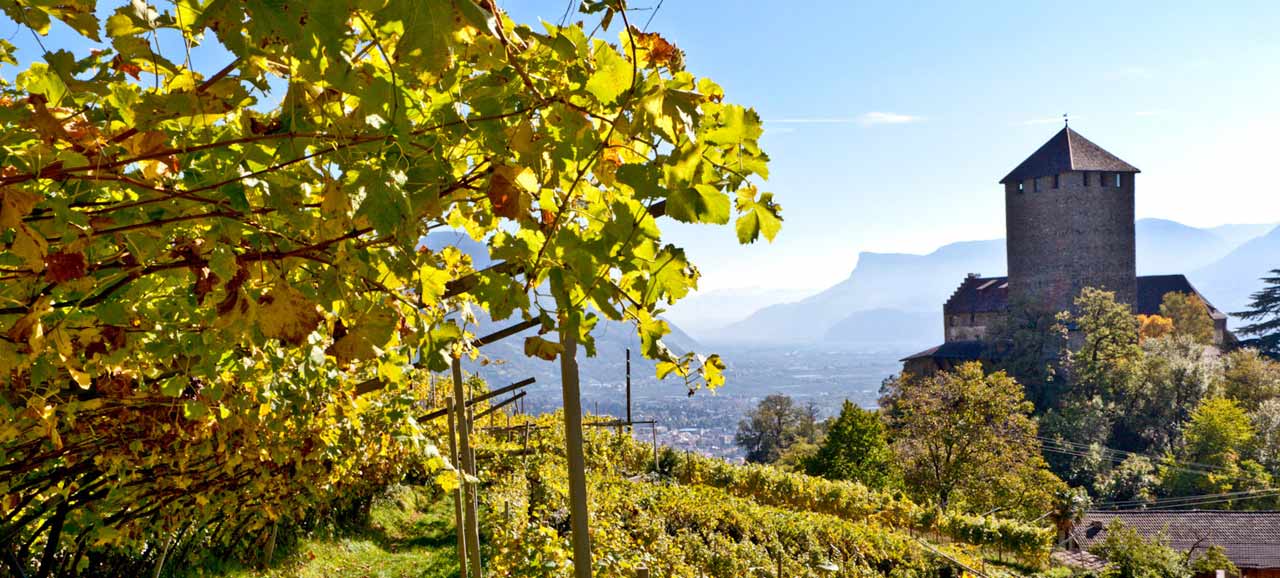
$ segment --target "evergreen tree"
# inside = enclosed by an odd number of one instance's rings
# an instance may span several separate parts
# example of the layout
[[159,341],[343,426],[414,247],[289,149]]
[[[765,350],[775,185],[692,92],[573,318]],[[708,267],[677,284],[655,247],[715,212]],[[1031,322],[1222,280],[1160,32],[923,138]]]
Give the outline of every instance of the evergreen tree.
[[1238,334],[1254,337],[1245,341],[1243,345],[1250,346],[1271,357],[1280,359],[1280,269],[1272,269],[1268,277],[1263,277],[1266,287],[1250,296],[1252,300],[1247,310],[1233,314],[1251,323],[1239,329]]
[[854,480],[873,488],[883,488],[889,486],[894,476],[893,457],[887,440],[885,424],[876,410],[864,410],[846,399],[839,415],[831,424],[823,441],[816,454],[806,461],[806,469],[808,474],[839,480]]

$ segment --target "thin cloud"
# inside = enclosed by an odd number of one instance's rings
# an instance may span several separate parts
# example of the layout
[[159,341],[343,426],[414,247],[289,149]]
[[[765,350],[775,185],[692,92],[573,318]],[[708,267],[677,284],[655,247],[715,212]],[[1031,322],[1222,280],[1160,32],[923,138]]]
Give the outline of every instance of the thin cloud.
[[765,123],[780,124],[852,124],[865,125],[904,124],[924,121],[926,117],[896,113],[874,111],[855,116],[835,117],[799,117],[775,119],[768,119]]
[[890,112],[873,112],[864,113],[858,117],[858,122],[868,125],[889,124],[902,124],[920,122],[924,120],[924,117]]

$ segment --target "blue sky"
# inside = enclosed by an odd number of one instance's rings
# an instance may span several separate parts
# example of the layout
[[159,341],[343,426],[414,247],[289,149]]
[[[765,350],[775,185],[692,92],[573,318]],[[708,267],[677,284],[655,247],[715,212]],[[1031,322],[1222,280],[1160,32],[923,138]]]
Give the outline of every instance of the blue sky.
[[[1102,2],[909,2],[664,0],[650,26],[685,50],[688,69],[724,85],[729,100],[755,107],[766,121],[765,148],[772,158],[772,178],[766,185],[784,206],[785,226],[774,244],[740,247],[730,229],[663,224],[671,240],[687,248],[704,273],[703,290],[743,287],[823,288],[848,276],[860,251],[927,252],[951,241],[1003,237],[1003,199],[997,181],[1061,127],[1061,114],[1070,113],[1074,129],[1143,170],[1138,180],[1137,215],[1172,219],[1196,226],[1280,221],[1280,199],[1270,172],[1277,149],[1272,136],[1280,131],[1280,35],[1280,3]],[[508,0],[500,3],[520,22],[559,21],[569,0]],[[30,35],[1,19],[0,35],[18,44],[25,59],[37,56]],[[209,46],[196,53],[199,69],[215,70],[224,63]],[[48,48],[82,48],[81,41],[68,46],[68,33],[45,39]],[[632,0],[633,8],[653,7],[659,0]],[[636,11],[633,20],[643,23],[652,12]],[[0,72],[11,80],[12,67]]]
[[[848,276],[859,251],[926,252],[950,241],[1003,237],[1003,197],[997,181],[1062,127],[1061,114],[1070,113],[1074,129],[1142,170],[1137,186],[1137,216],[1167,218],[1193,225],[1280,221],[1280,197],[1270,173],[1278,150],[1272,137],[1280,127],[1280,3],[1102,2],[788,2],[752,0],[665,0],[650,26],[686,51],[688,69],[721,82],[730,100],[755,107],[766,121],[765,149],[773,159],[769,187],[783,203],[786,223],[773,246],[737,247],[729,231],[689,227],[663,227],[689,250],[704,273],[703,290],[746,286],[822,288]],[[550,0],[505,3],[518,20],[559,20],[566,3]]]

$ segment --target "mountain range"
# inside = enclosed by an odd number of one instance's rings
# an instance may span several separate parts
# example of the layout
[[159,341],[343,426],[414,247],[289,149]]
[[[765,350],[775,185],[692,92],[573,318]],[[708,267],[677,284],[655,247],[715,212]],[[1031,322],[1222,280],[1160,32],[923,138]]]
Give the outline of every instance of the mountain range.
[[[696,339],[714,343],[800,343],[819,342],[927,344],[941,340],[941,307],[968,273],[996,276],[1005,274],[1005,240],[952,242],[926,255],[862,252],[849,278],[801,300],[771,304],[721,328],[691,332]],[[1162,219],[1143,219],[1136,222],[1137,267],[1139,275],[1185,273],[1195,286],[1222,311],[1238,311],[1247,304],[1249,295],[1260,288],[1255,281],[1269,269],[1280,268],[1280,229],[1274,224],[1227,225],[1210,228],[1198,228]]]

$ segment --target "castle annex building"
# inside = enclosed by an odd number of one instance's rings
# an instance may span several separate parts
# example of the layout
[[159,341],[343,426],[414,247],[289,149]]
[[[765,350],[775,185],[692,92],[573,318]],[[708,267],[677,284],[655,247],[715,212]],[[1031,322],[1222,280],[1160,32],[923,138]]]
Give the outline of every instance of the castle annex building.
[[[1051,311],[1069,310],[1083,287],[1096,287],[1115,292],[1118,300],[1130,304],[1136,314],[1157,315],[1164,295],[1173,291],[1200,295],[1183,275],[1136,276],[1135,205],[1135,180],[1140,171],[1066,126],[1001,180],[1005,197],[1008,277],[967,276],[944,306],[944,344],[903,359],[905,371],[922,375],[981,358],[988,327],[1005,316],[1010,303],[1032,303]],[[1226,337],[1226,315],[1207,303],[1216,328],[1215,339],[1220,345]]]

